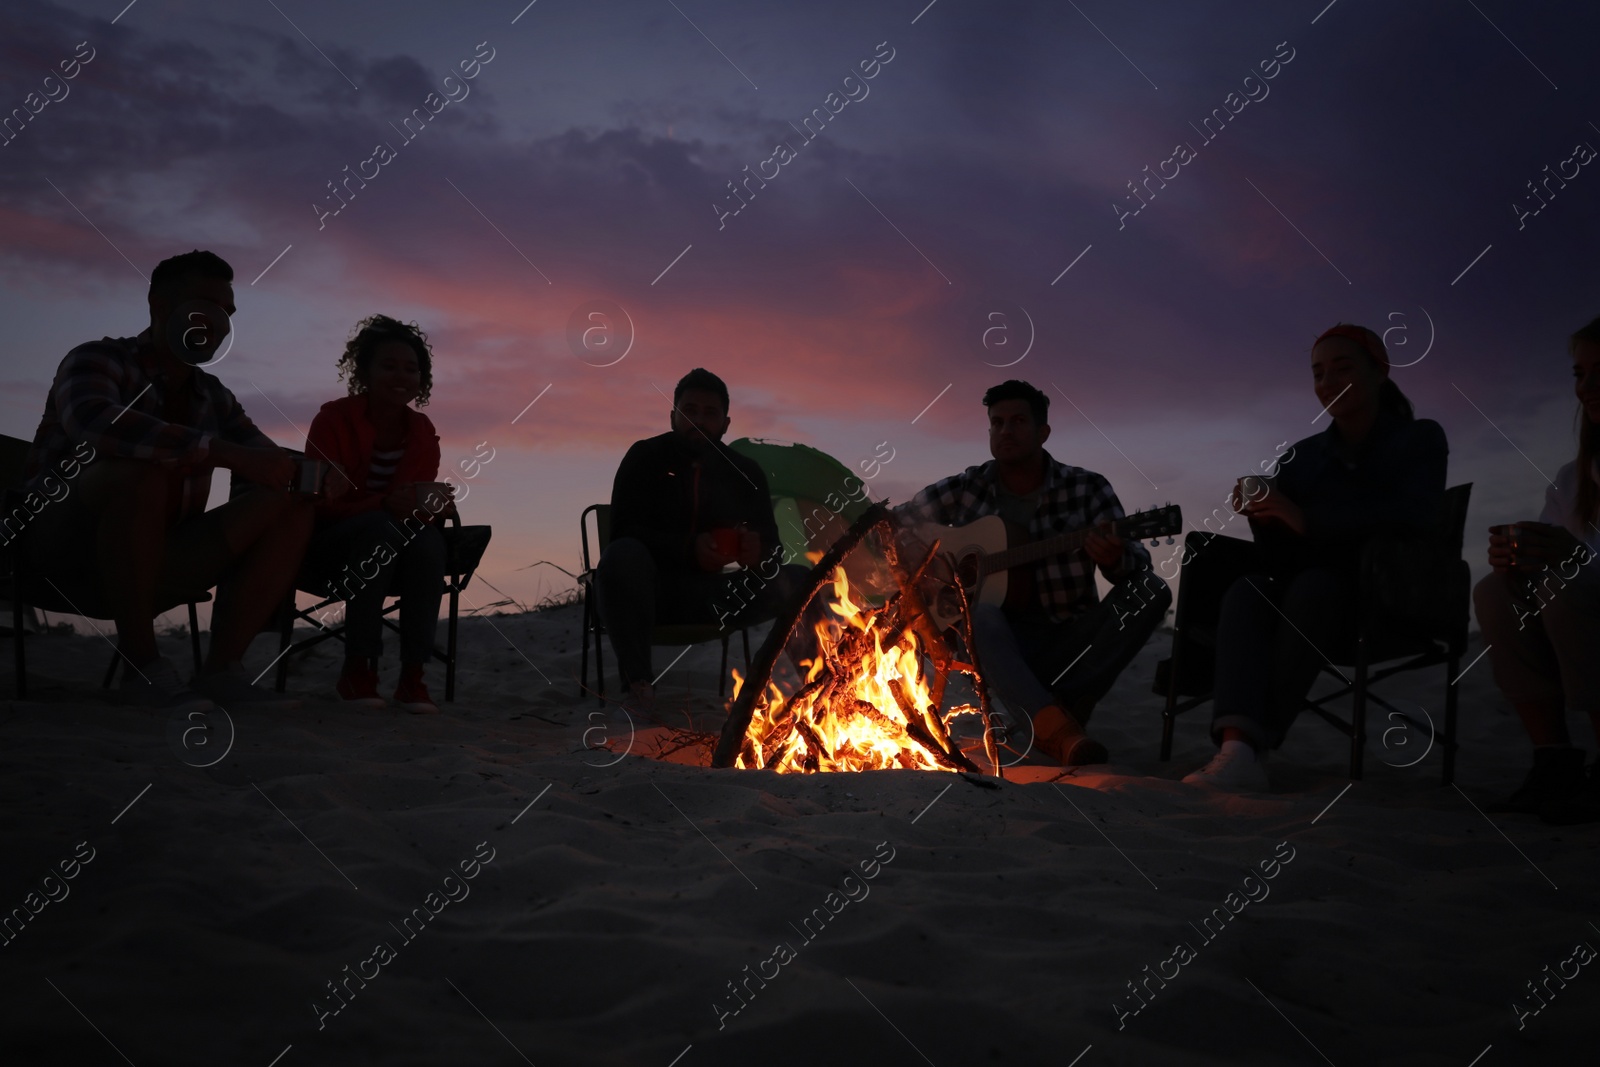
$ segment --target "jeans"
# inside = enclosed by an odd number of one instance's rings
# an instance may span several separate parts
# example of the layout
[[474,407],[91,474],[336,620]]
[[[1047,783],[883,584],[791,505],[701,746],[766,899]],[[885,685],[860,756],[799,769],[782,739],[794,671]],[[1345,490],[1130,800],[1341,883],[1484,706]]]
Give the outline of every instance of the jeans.
[[305,568],[310,575],[329,586],[329,593],[346,601],[346,653],[377,660],[382,652],[382,612],[386,595],[400,596],[401,661],[405,664],[426,664],[432,655],[447,562],[444,536],[436,526],[411,520],[400,523],[385,511],[374,509],[318,529],[308,549]]
[[[764,580],[758,570],[750,569],[729,575],[661,569],[645,544],[636,538],[618,538],[606,546],[596,571],[593,585],[600,617],[608,632],[625,687],[635,682],[655,683],[651,654],[651,627],[660,624],[719,624],[724,634],[769,618],[800,595],[810,570],[802,565],[779,566],[771,580]],[[792,660],[816,657],[813,625],[825,608],[824,594],[818,592],[787,648]]]
[[1212,736],[1220,745],[1223,728],[1239,728],[1260,751],[1280,747],[1324,663],[1330,662],[1324,655],[1355,634],[1357,624],[1356,583],[1353,574],[1327,569],[1307,569],[1284,579],[1256,573],[1236,579],[1223,598],[1217,629]]
[[1172,599],[1169,587],[1150,571],[1141,571],[1117,581],[1102,601],[1063,624],[1043,618],[1014,618],[994,604],[973,605],[973,629],[985,682],[991,693],[1000,697],[1018,730],[1028,730],[1032,717],[1046,706],[1057,705],[1083,723],[1162,620]]

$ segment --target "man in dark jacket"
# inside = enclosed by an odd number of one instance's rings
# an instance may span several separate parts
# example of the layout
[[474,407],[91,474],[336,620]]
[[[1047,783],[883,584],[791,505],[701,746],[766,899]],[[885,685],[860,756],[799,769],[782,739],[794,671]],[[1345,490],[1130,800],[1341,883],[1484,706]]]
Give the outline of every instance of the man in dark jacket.
[[652,668],[650,631],[657,624],[709,623],[730,630],[769,616],[799,590],[809,568],[782,564],[782,550],[765,475],[757,463],[720,443],[730,423],[726,385],[715,375],[698,367],[676,383],[669,432],[633,443],[618,469],[612,493],[611,537],[597,569],[595,588],[601,617],[607,628],[632,707],[648,716],[653,713],[653,686],[659,679]]

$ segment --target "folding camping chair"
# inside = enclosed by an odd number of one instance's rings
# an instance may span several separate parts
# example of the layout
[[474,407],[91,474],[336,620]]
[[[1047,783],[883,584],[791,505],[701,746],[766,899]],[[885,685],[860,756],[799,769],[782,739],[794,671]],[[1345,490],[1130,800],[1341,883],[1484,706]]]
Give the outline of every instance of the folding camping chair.
[[[1338,664],[1353,668],[1355,678],[1348,680],[1330,664],[1323,671],[1342,680],[1341,688],[1318,699],[1307,698],[1304,706],[1350,738],[1350,778],[1361,779],[1369,700],[1420,730],[1430,728],[1371,690],[1374,684],[1398,673],[1445,665],[1444,729],[1429,731],[1442,747],[1442,785],[1451,784],[1454,771],[1459,665],[1466,645],[1471,593],[1470,569],[1461,556],[1471,482],[1446,489],[1438,531],[1430,538],[1375,536],[1364,546],[1360,565],[1357,629],[1325,652]],[[1256,569],[1257,555],[1252,541],[1193,531],[1186,539],[1171,657],[1157,666],[1155,691],[1165,696],[1160,759],[1170,760],[1176,716],[1212,699],[1212,666],[1222,597],[1235,580]],[[1339,718],[1326,705],[1347,695],[1354,697],[1350,719]]]

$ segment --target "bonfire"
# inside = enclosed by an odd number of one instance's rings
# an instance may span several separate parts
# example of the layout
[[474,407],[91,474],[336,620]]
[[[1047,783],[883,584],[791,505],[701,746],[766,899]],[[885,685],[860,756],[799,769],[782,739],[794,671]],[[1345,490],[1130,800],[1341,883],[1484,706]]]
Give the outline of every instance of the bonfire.
[[[983,716],[985,753],[991,765],[999,768],[986,685],[976,663],[957,660],[929,618],[920,589],[933,580],[928,574],[940,548],[936,542],[913,568],[902,567],[889,514],[879,506],[866,512],[816,565],[804,596],[777,620],[746,678],[735,672],[735,697],[713,764],[789,772],[850,771],[897,768],[950,771],[978,771],[951,737],[946,722],[959,714]],[[812,598],[831,584],[833,619],[815,625],[819,654],[796,691],[787,697],[770,678],[777,657]],[[852,588],[841,563],[870,533],[894,578],[896,591],[876,607]],[[946,679],[952,670],[970,674],[978,700],[941,714]],[[949,584],[961,601],[967,659],[976,660],[963,588],[957,581]]]

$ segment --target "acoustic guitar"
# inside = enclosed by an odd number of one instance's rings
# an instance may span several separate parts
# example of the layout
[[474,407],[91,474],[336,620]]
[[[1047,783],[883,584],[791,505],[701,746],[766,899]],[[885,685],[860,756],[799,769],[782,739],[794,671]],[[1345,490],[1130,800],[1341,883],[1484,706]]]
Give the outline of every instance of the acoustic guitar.
[[[907,529],[925,547],[939,541],[939,554],[949,566],[934,590],[923,589],[928,612],[941,632],[960,619],[960,599],[948,579],[952,573],[965,589],[970,602],[1003,605],[1020,579],[1031,594],[1032,565],[1043,559],[1080,549],[1094,528],[1083,528],[1054,535],[1035,541],[1027,541],[1000,517],[991,514],[959,527],[926,522]],[[1134,514],[1110,523],[1115,534],[1125,540],[1143,540],[1175,535],[1182,531],[1181,509],[1175,504]],[[1013,575],[1007,575],[1013,568],[1026,568]]]

